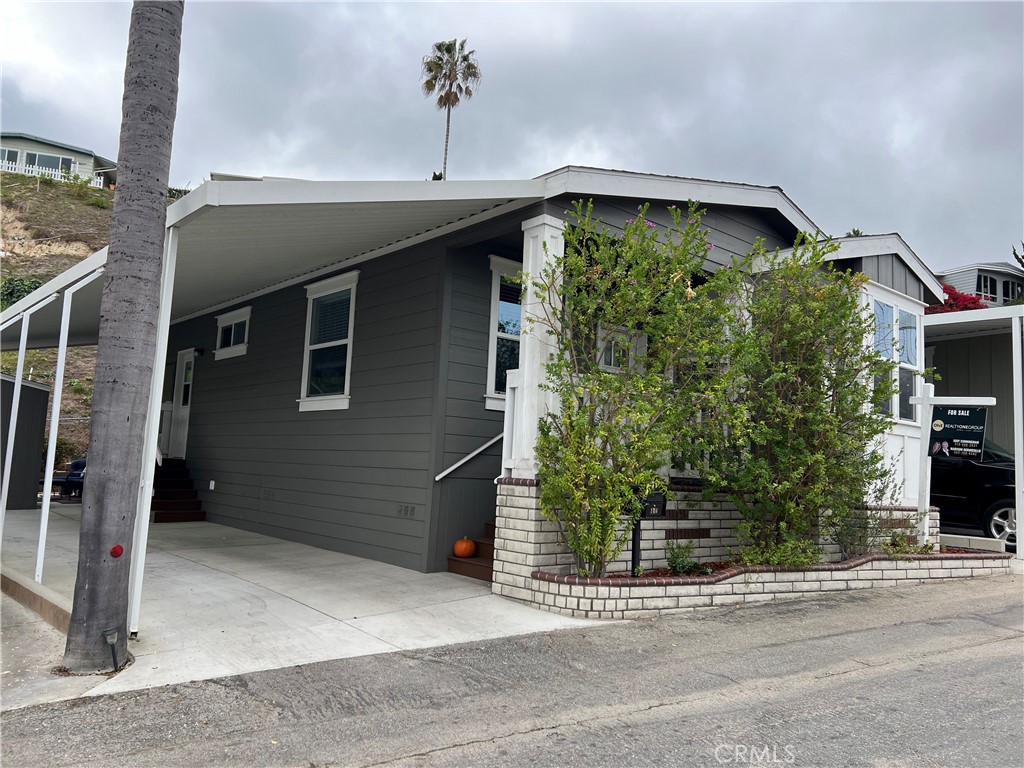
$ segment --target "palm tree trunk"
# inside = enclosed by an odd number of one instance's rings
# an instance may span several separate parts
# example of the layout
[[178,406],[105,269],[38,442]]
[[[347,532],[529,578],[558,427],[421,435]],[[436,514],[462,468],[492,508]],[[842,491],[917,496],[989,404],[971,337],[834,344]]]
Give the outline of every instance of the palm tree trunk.
[[446,128],[443,165],[442,174],[442,180],[447,180],[447,161],[449,148],[450,126],[451,114],[452,110],[450,106],[446,108]]
[[[118,177],[102,300],[88,458],[88,472],[83,494],[78,569],[64,663],[70,671],[81,673],[112,669],[111,651],[104,637],[105,630],[117,630],[115,649],[118,667],[127,661],[127,623],[128,587],[133,533],[142,469],[141,460],[158,320],[161,269],[172,136],[176,110],[183,1],[164,0],[160,2],[136,2],[132,8],[125,76],[118,161]],[[118,558],[111,550],[118,544],[124,551]]]

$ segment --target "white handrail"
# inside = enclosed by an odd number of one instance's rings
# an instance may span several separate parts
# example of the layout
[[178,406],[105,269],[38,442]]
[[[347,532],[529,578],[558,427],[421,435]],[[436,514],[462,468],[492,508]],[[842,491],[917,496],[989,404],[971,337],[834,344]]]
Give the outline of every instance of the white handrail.
[[468,462],[503,438],[505,433],[502,432],[479,447],[460,460],[449,467],[435,477],[435,481],[439,481],[460,467]]

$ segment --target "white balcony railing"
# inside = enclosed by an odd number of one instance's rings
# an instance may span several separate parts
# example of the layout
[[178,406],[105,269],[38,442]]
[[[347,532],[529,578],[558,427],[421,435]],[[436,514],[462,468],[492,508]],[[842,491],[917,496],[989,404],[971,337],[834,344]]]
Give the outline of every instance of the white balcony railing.
[[[15,173],[31,176],[39,176],[52,178],[59,181],[70,182],[75,174],[70,174],[63,171],[45,167],[25,165],[6,161],[0,161],[0,171]],[[89,187],[103,188],[103,180],[101,176],[96,175],[89,182]]]

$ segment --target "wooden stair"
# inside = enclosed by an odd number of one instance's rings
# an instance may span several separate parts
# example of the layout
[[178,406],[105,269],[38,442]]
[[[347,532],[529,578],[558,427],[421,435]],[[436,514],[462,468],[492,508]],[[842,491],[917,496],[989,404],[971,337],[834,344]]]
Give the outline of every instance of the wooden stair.
[[495,526],[493,522],[485,523],[484,536],[472,539],[476,544],[477,549],[475,557],[469,558],[462,558],[449,555],[448,560],[447,571],[483,581],[492,582]]
[[183,459],[164,458],[162,464],[157,465],[154,479],[152,504],[153,522],[159,523],[205,521],[205,515],[186,464]]

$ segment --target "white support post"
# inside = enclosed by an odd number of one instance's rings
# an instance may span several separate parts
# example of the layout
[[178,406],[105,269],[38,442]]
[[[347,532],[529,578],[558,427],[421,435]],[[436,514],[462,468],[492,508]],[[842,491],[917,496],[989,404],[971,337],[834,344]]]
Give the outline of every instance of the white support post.
[[531,280],[539,278],[550,259],[560,257],[564,251],[563,222],[554,216],[542,215],[523,222],[524,242],[523,270],[525,283],[522,304],[523,320],[520,339],[519,383],[513,440],[512,473],[514,477],[535,478],[537,471],[535,453],[539,419],[555,407],[552,395],[541,388],[546,378],[545,368],[546,362],[554,350],[545,326],[537,323],[544,320],[544,311],[531,286]]
[[1021,545],[1018,521],[1024,507],[1024,380],[1024,317],[1011,318],[1013,397],[1015,495],[1015,509],[1012,522],[1016,537],[1016,554],[1011,563],[1011,570],[1017,574],[1024,574],[1024,549]]
[[166,364],[171,305],[173,296],[178,240],[178,227],[169,227],[165,234],[163,265],[162,269],[159,314],[147,419],[145,427],[141,478],[138,497],[129,586],[128,632],[131,637],[138,633],[143,581],[151,513],[153,484],[158,446],[162,394]]
[[921,529],[919,539],[922,545],[932,543],[928,535],[928,512],[930,505],[930,480],[931,458],[929,451],[929,438],[934,405],[978,407],[996,405],[996,399],[992,397],[934,397],[934,384],[926,383],[922,386],[923,394],[919,397],[915,396],[910,398],[910,403],[921,406],[921,438],[920,442],[921,450],[919,473],[918,511]]
[[50,424],[44,473],[44,481],[35,573],[35,581],[42,584],[42,576],[48,527],[48,518],[50,507],[57,438],[64,377],[71,311],[74,293],[102,275],[104,270],[101,268],[67,289],[63,296],[62,316],[55,375],[53,387]]
[[[15,377],[8,428],[8,435],[0,491],[0,539],[3,532],[11,477],[14,448],[19,413],[21,388],[24,369],[24,361],[27,344],[31,315],[49,304],[57,298],[58,294],[54,293],[23,312],[19,317],[22,323]],[[10,320],[7,325],[13,324]]]

